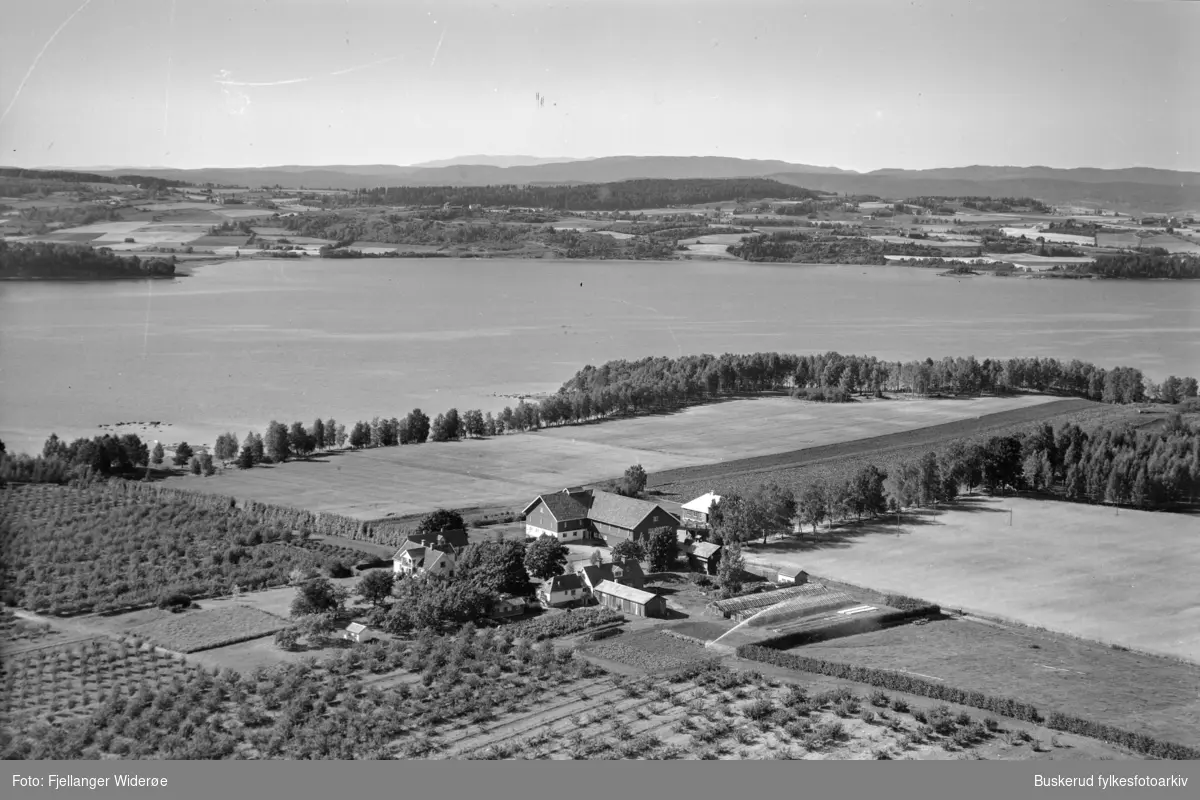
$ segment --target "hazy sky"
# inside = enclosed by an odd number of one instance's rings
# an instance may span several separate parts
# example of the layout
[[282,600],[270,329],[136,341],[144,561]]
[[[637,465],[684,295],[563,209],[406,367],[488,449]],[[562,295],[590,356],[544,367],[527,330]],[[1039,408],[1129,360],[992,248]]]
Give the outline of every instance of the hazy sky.
[[707,155],[767,158],[861,170],[982,164],[1116,167],[1139,166],[1200,170],[1200,3],[1085,0],[910,2],[906,0],[593,0],[584,2],[351,0],[0,0],[0,164],[19,166],[254,166],[288,164],[406,164],[465,154],[525,154],[542,156]]

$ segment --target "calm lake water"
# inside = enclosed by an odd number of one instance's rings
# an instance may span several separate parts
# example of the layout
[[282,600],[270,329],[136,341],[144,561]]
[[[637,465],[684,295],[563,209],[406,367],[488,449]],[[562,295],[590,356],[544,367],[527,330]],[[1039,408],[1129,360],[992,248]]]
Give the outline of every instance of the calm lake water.
[[497,411],[516,401],[494,395],[554,390],[584,364],[652,355],[768,351],[865,353],[892,360],[950,355],[1076,357],[1106,366],[1135,365],[1160,380],[1169,373],[1200,376],[1200,282],[1110,282],[938,277],[932,270],[897,267],[754,265],[724,262],[610,262],[442,259],[357,261],[244,261],[198,267],[194,275],[168,281],[76,284],[6,282],[0,285],[0,436],[12,451],[38,451],[47,434],[94,435],[101,424],[158,420],[173,426],[160,429],[123,428],[169,444],[182,440],[211,444],[217,432],[262,430],[271,419],[311,422],[317,414],[343,422],[404,414],[417,405],[432,415],[453,406]]

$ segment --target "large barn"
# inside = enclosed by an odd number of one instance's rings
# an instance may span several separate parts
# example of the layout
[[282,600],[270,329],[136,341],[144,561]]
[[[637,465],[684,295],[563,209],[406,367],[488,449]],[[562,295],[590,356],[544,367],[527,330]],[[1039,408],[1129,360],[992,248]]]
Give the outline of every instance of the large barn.
[[661,527],[677,528],[680,524],[678,518],[656,503],[602,491],[579,488],[569,488],[553,494],[540,495],[523,510],[528,537],[551,536],[563,542],[596,537],[611,546],[628,539],[643,541],[650,530]]

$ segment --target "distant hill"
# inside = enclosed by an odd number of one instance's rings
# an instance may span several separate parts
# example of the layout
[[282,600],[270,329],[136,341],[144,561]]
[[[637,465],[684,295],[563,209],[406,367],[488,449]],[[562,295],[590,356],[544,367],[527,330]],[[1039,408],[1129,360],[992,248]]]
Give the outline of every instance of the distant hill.
[[466,165],[474,165],[498,167],[502,168],[536,166],[546,164],[551,164],[586,161],[593,159],[568,157],[562,158],[543,158],[520,155],[500,155],[496,156],[484,155],[470,155],[418,163],[410,166],[424,168]]
[[257,168],[158,169],[129,167],[119,171],[89,170],[100,175],[137,174],[172,180],[257,187],[279,185],[286,188],[369,189],[391,186],[441,186],[450,187],[606,183],[644,179],[694,179],[771,178],[787,184],[829,192],[876,195],[897,199],[921,195],[1032,196],[1051,204],[1093,203],[1124,211],[1162,213],[1200,208],[1200,173],[1146,168],[1113,169],[992,166],[981,165],[923,170],[883,169],[867,173],[780,161],[711,157],[621,156],[566,161],[528,156],[464,156],[420,165],[285,165]]

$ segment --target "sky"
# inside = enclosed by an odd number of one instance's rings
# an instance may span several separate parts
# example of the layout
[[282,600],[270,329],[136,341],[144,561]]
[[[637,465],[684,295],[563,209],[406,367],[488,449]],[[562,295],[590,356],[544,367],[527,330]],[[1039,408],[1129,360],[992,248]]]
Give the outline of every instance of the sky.
[[1200,171],[1200,3],[1141,0],[954,0],[950,2],[895,0],[587,0],[562,3],[493,0],[0,0],[0,164],[8,166],[236,167],[293,164],[409,164],[467,154],[593,157],[615,155],[711,155],[769,159],[858,170],[993,165],[1117,168],[1139,166]]

